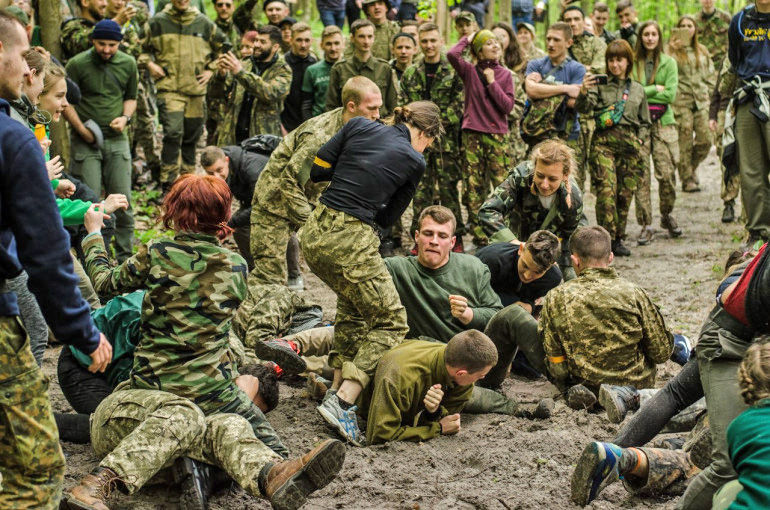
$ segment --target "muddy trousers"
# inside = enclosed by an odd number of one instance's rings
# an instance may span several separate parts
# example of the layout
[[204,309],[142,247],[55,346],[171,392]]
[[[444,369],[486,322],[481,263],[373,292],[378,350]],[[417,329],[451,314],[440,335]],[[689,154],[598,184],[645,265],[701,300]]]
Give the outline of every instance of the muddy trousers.
[[700,470],[691,460],[689,452],[682,450],[674,450],[655,448],[638,448],[647,456],[648,466],[648,474],[646,478],[641,478],[625,475],[623,482],[626,489],[631,493],[638,496],[651,495],[680,495]]
[[[168,186],[176,179],[179,173],[191,173],[195,172],[196,156],[196,145],[203,132],[205,113],[205,107],[204,96],[189,96],[173,92],[159,92],[157,98],[159,118],[164,130],[163,143],[161,153],[161,184]],[[181,151],[182,162],[180,167],[179,160]]]
[[703,397],[703,388],[701,384],[697,358],[693,356],[684,366],[679,373],[651,398],[634,414],[612,442],[622,447],[640,446],[646,444],[656,436],[676,414],[693,404]]
[[136,492],[164,467],[170,467],[175,459],[185,456],[220,467],[250,495],[261,498],[258,482],[259,471],[268,463],[282,460],[278,455],[256,438],[248,421],[240,416],[232,414],[216,414],[207,416],[189,400],[169,393],[153,390],[122,390],[112,394],[102,402],[93,416],[91,430],[93,448],[98,456],[104,457],[99,466],[111,469],[121,478],[130,494]]
[[2,487],[0,491],[0,508],[12,510],[28,509],[41,510],[58,510],[65,468],[65,462],[48,395],[48,381],[38,367],[30,349],[28,337],[18,317],[14,316],[0,317],[0,476]]
[[330,354],[329,363],[333,369],[341,369],[343,379],[354,380],[366,388],[373,376],[380,358],[386,351],[402,342],[408,330],[405,311],[391,277],[378,251],[379,243],[373,228],[352,216],[320,204],[310,216],[299,236],[303,253],[310,269],[336,293],[338,301],[334,340],[334,347]]

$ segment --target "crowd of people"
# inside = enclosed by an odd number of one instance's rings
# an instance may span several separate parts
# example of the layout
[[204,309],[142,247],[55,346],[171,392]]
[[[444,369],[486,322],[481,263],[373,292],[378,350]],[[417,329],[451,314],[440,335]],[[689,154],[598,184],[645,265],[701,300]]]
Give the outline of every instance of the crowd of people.
[[[548,420],[556,403],[550,398],[524,405],[501,389],[511,372],[550,381],[557,400],[623,425],[615,439],[586,444],[571,475],[571,500],[583,507],[618,479],[634,494],[680,494],[678,509],[770,508],[770,453],[764,427],[770,400],[770,131],[769,0],[760,0],[732,15],[703,0],[701,12],[680,17],[667,42],[656,20],[640,20],[630,0],[616,2],[617,32],[608,31],[610,8],[598,0],[588,14],[575,2],[561,0],[560,21],[544,27],[545,52],[536,43],[545,4],[514,0],[511,19],[485,28],[488,0],[466,0],[449,5],[456,34],[446,34],[430,19],[419,19],[416,0],[316,0],[323,31],[316,41],[310,24],[295,19],[287,0],[215,0],[212,20],[203,0],[83,0],[62,2],[61,59],[44,48],[30,1],[17,0],[0,11],[0,412],[0,508],[106,510],[116,492],[133,494],[152,481],[173,480],[182,508],[207,509],[209,495],[234,484],[277,509],[299,509],[311,494],[336,480],[348,448],[458,434],[464,413],[495,413],[533,420]],[[634,200],[640,246],[655,241],[650,178],[658,180],[660,227],[672,238],[686,234],[673,216],[678,192],[699,193],[698,170],[714,144],[722,165],[722,222],[745,221],[744,248],[732,254],[694,348],[686,337],[673,332],[643,286],[619,276],[612,259],[631,255],[626,224]],[[320,416],[337,436],[294,458],[265,415],[278,405],[278,380],[305,381]],[[142,245],[135,236],[132,193],[145,186],[161,191],[163,235]],[[63,495],[65,461],[60,442],[90,443],[101,462]],[[51,338],[64,345],[57,360],[57,380],[74,413],[53,413],[40,365]],[[333,322],[305,292],[299,254],[313,273],[337,295]],[[644,446],[673,423],[689,436],[662,449]],[[670,360],[683,367],[664,387],[656,389],[657,366]],[[596,224],[591,226],[583,210],[585,193],[595,194]],[[411,224],[406,231],[401,218],[411,206]],[[135,179],[146,167],[150,183]]]

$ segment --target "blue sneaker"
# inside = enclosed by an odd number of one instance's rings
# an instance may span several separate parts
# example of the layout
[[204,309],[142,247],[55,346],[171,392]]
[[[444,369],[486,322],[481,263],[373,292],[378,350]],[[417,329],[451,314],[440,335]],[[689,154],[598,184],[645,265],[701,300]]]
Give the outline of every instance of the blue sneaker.
[[592,442],[583,450],[571,479],[571,498],[574,503],[582,507],[594,500],[605,487],[619,479],[619,461],[623,450],[618,446],[611,443],[597,442]]
[[355,446],[363,446],[365,443],[365,439],[362,435],[358,426],[356,411],[358,406],[353,406],[347,410],[342,409],[339,399],[336,393],[328,393],[322,404],[317,407],[318,411],[327,423],[333,427],[341,436]]
[[680,334],[674,334],[674,347],[670,359],[681,366],[685,365],[689,359],[691,354],[691,344],[689,338]]

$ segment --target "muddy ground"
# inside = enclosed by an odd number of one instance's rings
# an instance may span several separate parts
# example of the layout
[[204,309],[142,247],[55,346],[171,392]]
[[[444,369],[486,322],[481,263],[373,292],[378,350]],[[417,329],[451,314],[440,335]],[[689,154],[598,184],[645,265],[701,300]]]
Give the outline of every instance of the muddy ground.
[[[349,447],[344,468],[339,479],[309,499],[305,509],[532,509],[577,508],[569,501],[569,481],[575,462],[584,445],[591,440],[610,440],[618,430],[604,415],[572,411],[559,401],[552,419],[534,422],[500,415],[463,416],[462,429],[458,436],[440,437],[425,443],[396,443],[366,448]],[[650,246],[636,247],[635,239],[639,231],[632,208],[628,231],[632,256],[615,262],[621,275],[644,286],[661,309],[671,329],[695,339],[701,323],[712,304],[715,286],[721,275],[725,257],[740,244],[743,229],[737,224],[721,224],[720,176],[714,151],[700,169],[701,193],[679,195],[674,214],[686,234],[675,240],[660,232]],[[314,410],[315,403],[304,397],[302,387],[281,386],[281,404],[267,416],[293,453],[305,452],[321,439],[334,436]],[[112,509],[179,509],[175,488],[149,486],[133,497],[119,496]],[[589,509],[630,508],[673,509],[675,499],[637,499],[627,494],[619,483],[603,492]],[[65,489],[71,486],[99,462],[89,447],[64,443],[68,464]],[[549,383],[510,379],[503,386],[508,396],[531,403],[554,392]],[[237,490],[214,497],[210,508],[246,510],[270,508],[268,504]],[[328,317],[334,317],[335,296],[309,272],[305,272],[306,294],[322,304]],[[56,384],[50,385],[55,411],[71,411]],[[55,362],[59,348],[48,351],[44,369],[55,382]],[[669,362],[659,370],[661,386],[679,367]],[[593,223],[595,197],[586,195],[586,213]],[[658,230],[657,186],[654,182],[653,205]]]

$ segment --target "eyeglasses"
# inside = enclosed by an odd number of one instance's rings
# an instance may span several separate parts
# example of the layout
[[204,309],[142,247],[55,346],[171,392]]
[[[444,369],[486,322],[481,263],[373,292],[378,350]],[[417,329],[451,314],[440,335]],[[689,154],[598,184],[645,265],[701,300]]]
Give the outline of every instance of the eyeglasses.
[[233,3],[222,2],[218,2],[214,5],[217,7],[232,7],[233,5]]

